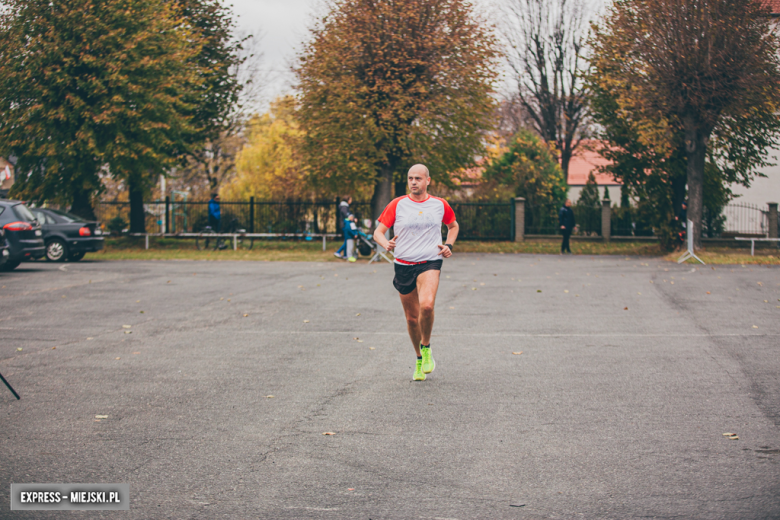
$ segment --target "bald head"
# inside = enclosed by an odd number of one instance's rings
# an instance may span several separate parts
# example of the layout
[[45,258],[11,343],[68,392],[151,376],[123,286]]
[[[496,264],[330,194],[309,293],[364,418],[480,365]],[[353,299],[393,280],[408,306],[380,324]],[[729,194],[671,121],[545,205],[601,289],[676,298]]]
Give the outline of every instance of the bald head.
[[416,164],[411,167],[408,173],[408,184],[410,193],[414,199],[419,197],[423,198],[427,196],[427,188],[431,181],[431,180],[428,168],[424,165],[420,164]]
[[430,178],[429,170],[428,169],[425,165],[421,164],[415,164],[410,168],[409,173],[410,174],[414,173],[417,174],[422,174],[426,177]]

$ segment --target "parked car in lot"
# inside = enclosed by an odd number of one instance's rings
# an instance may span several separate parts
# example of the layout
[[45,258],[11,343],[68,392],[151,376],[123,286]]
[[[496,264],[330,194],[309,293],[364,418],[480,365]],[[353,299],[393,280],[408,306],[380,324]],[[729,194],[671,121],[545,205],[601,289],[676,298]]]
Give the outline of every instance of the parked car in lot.
[[2,199],[0,203],[0,226],[4,231],[9,253],[7,261],[0,268],[6,271],[16,268],[23,260],[39,258],[45,256],[45,250],[41,226],[27,207],[20,201]]
[[60,261],[80,261],[87,252],[94,252],[104,248],[104,238],[100,227],[97,222],[89,222],[77,216],[64,211],[46,208],[35,208],[31,211],[42,227],[44,240],[46,249],[45,254],[47,260],[55,262]]
[[0,268],[2,268],[2,265],[6,263],[10,254],[9,251],[9,247],[7,242],[5,238],[5,234],[4,230],[0,227]]

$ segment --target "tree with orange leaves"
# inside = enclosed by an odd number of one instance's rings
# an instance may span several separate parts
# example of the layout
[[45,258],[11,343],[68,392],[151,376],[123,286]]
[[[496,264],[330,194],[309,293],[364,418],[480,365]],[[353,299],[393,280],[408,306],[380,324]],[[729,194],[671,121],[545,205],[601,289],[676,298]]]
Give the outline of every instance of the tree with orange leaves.
[[491,126],[494,104],[492,95],[497,74],[497,43],[491,27],[478,17],[469,3],[462,0],[334,0],[327,15],[314,27],[296,68],[301,102],[298,118],[305,133],[302,150],[312,185],[321,190],[337,193],[349,188],[373,184],[372,213],[375,220],[394,195],[405,194],[405,172],[414,163],[426,163],[436,181],[449,183],[447,173],[472,164],[484,148],[483,133]]

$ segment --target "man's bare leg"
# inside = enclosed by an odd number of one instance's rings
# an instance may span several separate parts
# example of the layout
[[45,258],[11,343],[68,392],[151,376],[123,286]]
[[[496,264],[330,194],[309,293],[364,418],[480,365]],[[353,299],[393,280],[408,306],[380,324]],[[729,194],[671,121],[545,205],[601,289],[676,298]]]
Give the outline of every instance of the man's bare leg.
[[434,308],[439,282],[440,270],[429,270],[420,274],[417,279],[417,289],[419,304],[419,318],[421,337],[421,341],[423,345],[430,345],[432,331],[434,320]]
[[409,335],[414,347],[417,357],[421,357],[420,344],[422,337],[420,326],[420,306],[417,288],[413,291],[406,295],[400,295],[401,300],[404,310],[407,323],[407,327]]

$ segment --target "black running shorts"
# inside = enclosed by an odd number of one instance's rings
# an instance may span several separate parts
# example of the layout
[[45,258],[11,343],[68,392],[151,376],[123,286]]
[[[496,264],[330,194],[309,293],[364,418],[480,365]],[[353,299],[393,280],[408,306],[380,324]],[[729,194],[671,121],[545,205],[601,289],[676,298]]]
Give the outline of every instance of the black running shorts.
[[422,273],[429,270],[441,270],[443,260],[439,260],[431,261],[420,264],[406,265],[394,263],[395,273],[393,284],[396,289],[401,295],[405,295],[409,294],[415,290],[418,276]]

